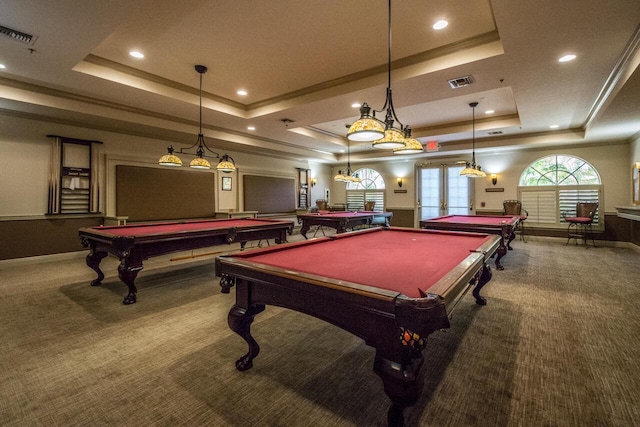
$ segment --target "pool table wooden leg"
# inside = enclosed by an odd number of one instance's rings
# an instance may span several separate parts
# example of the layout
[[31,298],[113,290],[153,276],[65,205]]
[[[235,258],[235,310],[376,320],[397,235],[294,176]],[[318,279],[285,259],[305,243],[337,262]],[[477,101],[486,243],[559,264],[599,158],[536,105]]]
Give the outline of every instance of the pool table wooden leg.
[[252,360],[259,354],[260,348],[256,340],[252,337],[250,329],[256,314],[264,311],[265,305],[256,305],[246,309],[236,305],[233,306],[228,315],[228,323],[229,327],[246,341],[249,347],[249,352],[236,361],[236,368],[240,371],[249,370],[252,366]]
[[487,303],[485,298],[480,295],[480,291],[484,285],[490,281],[492,277],[491,267],[485,263],[482,270],[481,270],[476,278],[476,284],[473,289],[472,294],[475,298],[478,305],[486,305]]
[[385,392],[390,399],[392,403],[387,415],[388,425],[394,427],[404,426],[404,419],[403,412],[406,407],[414,404],[420,395],[422,387],[419,375],[420,370],[424,360],[421,356],[413,359],[409,364],[404,365],[384,358],[377,354],[374,361],[374,370],[381,379],[383,383]]
[[495,262],[495,265],[498,270],[504,270],[504,268],[500,262],[500,261],[507,253],[507,248],[504,243],[505,239],[503,237],[500,242],[500,244],[496,252],[497,254]]
[[513,250],[513,249],[510,244],[516,238],[515,229],[516,228],[512,229],[509,235],[507,246],[508,250]]
[[119,278],[126,284],[129,289],[129,294],[123,299],[123,304],[128,305],[133,304],[137,302],[137,289],[135,285],[135,280],[139,272],[143,267],[141,262],[132,264],[127,262],[126,259],[123,259],[118,267]]
[[307,235],[306,235],[310,228],[310,226],[307,222],[303,221],[300,231],[300,234],[306,239],[307,239]]
[[96,272],[98,277],[91,282],[91,286],[97,286],[101,285],[102,281],[105,277],[99,266],[103,258],[104,258],[108,255],[107,252],[97,251],[91,251],[86,258],[86,264],[92,269]]

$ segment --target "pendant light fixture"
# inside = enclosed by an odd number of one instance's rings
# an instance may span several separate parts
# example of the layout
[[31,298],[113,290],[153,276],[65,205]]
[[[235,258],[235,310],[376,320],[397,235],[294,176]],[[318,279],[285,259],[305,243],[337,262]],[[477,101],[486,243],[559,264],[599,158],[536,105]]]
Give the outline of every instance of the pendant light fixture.
[[337,173],[334,177],[334,181],[339,182],[346,182],[345,179],[345,175],[342,174],[342,170],[340,170],[339,169],[338,174]]
[[342,175],[341,169],[335,177],[334,175],[334,181],[343,182],[361,182],[362,180],[356,172],[356,174],[352,173],[350,163],[350,143],[347,139],[347,160],[348,158],[346,174]]
[[[383,106],[380,110],[374,110],[371,115],[371,109],[367,103],[363,103],[360,109],[361,117],[351,125],[347,133],[347,139],[357,141],[372,141],[373,148],[388,149],[395,149],[399,150],[396,154],[405,154],[422,152],[422,145],[416,140],[411,137],[411,131],[409,126],[404,126],[397,117],[393,104],[391,84],[391,39],[392,35],[391,26],[392,21],[391,16],[391,0],[388,0],[388,83],[385,102]],[[375,117],[376,112],[381,112],[386,110],[386,114],[384,122]]]
[[473,102],[468,105],[472,108],[472,162],[466,162],[466,167],[461,171],[460,176],[466,176],[470,178],[477,178],[486,177],[486,173],[482,171],[481,166],[476,164],[475,157],[475,109],[479,102]]
[[[220,160],[216,168],[219,171],[226,173],[232,172],[236,170],[235,165],[235,161],[228,154],[224,154],[221,158],[218,153],[213,151],[206,145],[202,131],[202,84],[203,74],[207,72],[207,67],[202,65],[196,65],[195,70],[199,73],[200,77],[199,132],[197,140],[195,144],[185,149],[180,149],[177,153],[197,156],[189,164],[190,168],[203,169],[210,169],[211,166],[205,155],[206,151],[212,153],[214,158],[219,158]],[[168,166],[182,166],[182,162],[180,158],[174,154],[175,150],[172,146],[168,146],[166,154],[159,159],[159,165]],[[193,149],[197,145],[196,153],[189,153],[187,150]]]
[[424,149],[423,145],[417,140],[411,137],[411,129],[409,126],[405,126],[405,133],[406,137],[404,140],[406,145],[403,147],[393,149],[393,154],[412,154],[423,153]]

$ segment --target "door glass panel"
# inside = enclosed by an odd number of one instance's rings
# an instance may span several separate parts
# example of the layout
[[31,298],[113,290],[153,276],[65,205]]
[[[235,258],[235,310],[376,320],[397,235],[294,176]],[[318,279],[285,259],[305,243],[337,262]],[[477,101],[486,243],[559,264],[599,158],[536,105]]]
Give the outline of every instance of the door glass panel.
[[467,215],[471,214],[470,207],[470,179],[459,174],[465,166],[459,165],[452,166],[442,165],[438,167],[426,168],[420,169],[420,188],[421,204],[420,219],[428,219],[451,214],[456,214]]
[[441,198],[441,169],[439,168],[425,168],[421,169],[421,206],[420,219],[428,219],[440,216],[441,209],[440,204]]
[[469,184],[470,178],[460,175],[460,173],[465,166],[452,166],[447,168],[447,210],[447,214],[462,215],[469,215]]

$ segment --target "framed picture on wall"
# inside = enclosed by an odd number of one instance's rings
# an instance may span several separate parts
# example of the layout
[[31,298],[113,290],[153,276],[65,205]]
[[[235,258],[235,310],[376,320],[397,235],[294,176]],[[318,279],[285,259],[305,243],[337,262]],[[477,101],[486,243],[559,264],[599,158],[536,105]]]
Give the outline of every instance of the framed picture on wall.
[[632,167],[632,181],[633,199],[633,203],[640,206],[640,162],[636,162]]
[[231,191],[232,189],[232,177],[222,177],[222,190],[225,191]]

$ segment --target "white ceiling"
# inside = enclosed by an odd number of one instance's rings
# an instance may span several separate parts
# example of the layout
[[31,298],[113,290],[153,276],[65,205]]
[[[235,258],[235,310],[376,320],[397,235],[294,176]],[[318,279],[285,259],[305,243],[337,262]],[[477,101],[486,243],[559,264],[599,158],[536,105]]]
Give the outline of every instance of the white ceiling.
[[[0,36],[0,94],[0,113],[143,135],[158,139],[158,157],[169,143],[185,148],[194,143],[198,131],[199,75],[193,68],[197,63],[209,67],[203,78],[203,132],[211,148],[333,163],[344,160],[346,126],[360,115],[350,104],[365,101],[376,110],[383,106],[388,78],[388,3],[381,0],[266,1],[236,0],[55,0],[3,0],[0,4],[0,25],[38,36],[31,45]],[[637,0],[545,0],[527,1],[493,0],[395,0],[392,5],[392,90],[397,116],[421,142],[438,141],[441,151],[420,156],[467,156],[471,147],[471,102],[476,101],[476,147],[477,151],[574,144],[598,144],[628,141],[640,132],[640,10]],[[369,143],[351,144],[352,161],[392,158],[390,151],[372,149]],[[452,90],[447,80],[470,75],[474,84]],[[449,20],[449,27],[438,32],[430,27],[440,17]],[[559,64],[559,56],[574,52],[578,59]],[[134,59],[128,54],[133,48],[145,53],[145,59]],[[248,96],[236,95],[238,89],[248,90]]]

